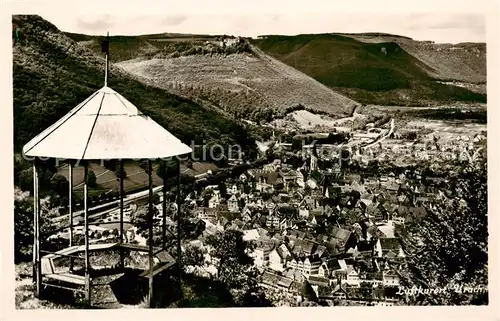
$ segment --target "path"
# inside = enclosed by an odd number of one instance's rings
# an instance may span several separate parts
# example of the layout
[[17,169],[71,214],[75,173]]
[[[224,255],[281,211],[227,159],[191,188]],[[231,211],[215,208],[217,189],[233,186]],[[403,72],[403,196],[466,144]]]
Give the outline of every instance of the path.
[[391,126],[388,133],[382,137],[366,146],[365,146],[361,148],[365,149],[369,148],[379,143],[384,140],[388,137],[393,133],[395,128],[394,124],[394,120],[392,117],[391,122]]

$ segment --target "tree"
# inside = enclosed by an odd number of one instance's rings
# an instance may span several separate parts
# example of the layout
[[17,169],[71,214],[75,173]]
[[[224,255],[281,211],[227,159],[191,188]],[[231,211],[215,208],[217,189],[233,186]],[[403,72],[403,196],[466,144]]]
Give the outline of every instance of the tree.
[[[137,209],[134,214],[132,222],[137,228],[137,233],[141,234],[148,231],[148,215],[149,207],[150,206],[146,205]],[[153,207],[153,217],[154,215],[158,214],[158,210],[154,205]]]
[[239,198],[238,201],[238,207],[241,209],[243,209],[245,206],[246,205],[245,200],[244,198]]
[[226,198],[227,196],[227,188],[225,183],[223,182],[222,182],[218,184],[218,188],[220,192],[222,198]]
[[120,167],[119,165],[119,161],[115,159],[111,159],[113,160],[108,160],[103,163],[104,167],[109,170],[115,172]]
[[141,159],[139,162],[139,167],[145,171],[147,174],[149,171],[149,164],[147,159]]
[[304,280],[303,285],[301,289],[301,296],[305,299],[310,301],[317,302],[318,300],[316,293],[309,282],[306,280]]
[[229,289],[241,288],[247,281],[248,276],[246,274],[253,264],[253,259],[247,253],[253,249],[254,245],[251,243],[243,240],[243,232],[236,230],[230,229],[223,232],[219,232],[213,235],[207,236],[207,245],[211,246],[212,249],[210,253],[211,256],[216,259],[217,279],[226,284]]
[[[407,232],[406,237],[402,238],[405,247],[410,254],[408,264],[410,273],[403,280],[410,286],[415,284],[423,287],[444,288],[458,284],[471,287],[488,286],[488,273],[487,269],[488,259],[488,234],[487,221],[488,207],[487,174],[485,158],[477,163],[460,166],[450,172],[449,177],[453,183],[449,187],[452,192],[448,198],[434,202],[429,214],[415,224],[407,226]],[[488,296],[486,292],[466,294],[453,291],[446,291],[438,295],[416,297],[416,302],[441,305],[454,304],[484,304],[488,302]],[[430,240],[423,245],[419,243],[417,239]]]
[[24,191],[28,191],[33,190],[33,170],[28,168],[20,171],[18,176],[18,180],[19,188]]
[[[168,178],[173,177],[177,175],[177,165],[175,160],[173,159],[169,159],[166,161],[167,173],[166,172]],[[164,177],[164,168],[163,164],[160,164],[160,166],[157,166],[156,170],[156,174],[161,178],[163,179]]]
[[154,193],[152,197],[152,200],[153,204],[159,204],[160,202],[160,196],[156,193]]
[[57,173],[55,173],[52,177],[50,181],[53,189],[58,195],[63,196],[67,196],[69,191],[69,183],[67,179],[62,175]]
[[187,247],[182,256],[183,266],[188,266],[199,267],[204,265],[205,259],[203,250],[200,247],[191,245]]
[[[14,202],[14,258],[16,263],[24,261],[28,261],[32,258],[33,244],[33,197],[27,192],[23,192],[19,189],[15,187]],[[47,242],[45,239],[54,229],[54,227],[47,218],[52,215],[53,210],[50,202],[50,198],[45,198],[40,201],[41,208],[40,209],[40,235],[44,236],[42,246],[46,246]]]
[[124,167],[122,171],[121,168],[121,166],[116,166],[115,170],[114,171],[115,175],[117,178],[118,179],[125,179],[127,176],[127,174]]
[[96,187],[97,185],[97,179],[95,174],[91,169],[88,173],[87,180],[88,186],[91,187]]

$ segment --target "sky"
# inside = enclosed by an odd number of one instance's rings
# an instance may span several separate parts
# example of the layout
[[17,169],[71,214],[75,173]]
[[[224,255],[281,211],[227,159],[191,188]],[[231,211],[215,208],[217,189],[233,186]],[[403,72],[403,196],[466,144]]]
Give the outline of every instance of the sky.
[[[342,32],[350,33],[367,32],[381,32],[407,36],[417,40],[431,40],[439,43],[486,42],[487,16],[491,3],[486,0],[465,1],[427,0],[419,0],[418,6],[408,1],[379,0],[375,2],[371,1],[352,0],[346,1],[341,6],[337,3],[314,0],[295,2],[290,0],[279,6],[279,0],[265,2],[254,0],[251,7],[247,2],[220,0],[212,0],[210,6],[205,2],[185,0],[174,5],[168,1],[144,0],[139,2],[127,1],[119,5],[111,0],[105,3],[88,1],[64,8],[65,4],[30,6],[31,13],[39,14],[64,31],[88,34],[104,34],[109,31],[111,35],[131,35],[168,32],[177,33],[224,34],[253,37],[268,34],[278,34],[289,35],[305,33],[319,33]],[[58,2],[50,0],[50,4]]]

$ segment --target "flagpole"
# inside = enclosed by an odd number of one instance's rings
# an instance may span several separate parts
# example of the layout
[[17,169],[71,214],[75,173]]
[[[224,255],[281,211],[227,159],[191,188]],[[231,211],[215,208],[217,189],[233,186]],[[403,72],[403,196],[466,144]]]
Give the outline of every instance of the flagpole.
[[104,85],[105,87],[107,86],[108,70],[108,65],[109,47],[109,30],[107,33],[107,39],[106,37],[107,45],[106,56],[105,60],[106,58],[105,79]]

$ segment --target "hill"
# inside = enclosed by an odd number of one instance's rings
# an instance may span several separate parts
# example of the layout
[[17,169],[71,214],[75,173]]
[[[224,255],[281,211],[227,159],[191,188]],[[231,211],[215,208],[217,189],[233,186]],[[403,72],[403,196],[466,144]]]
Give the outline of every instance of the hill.
[[486,84],[486,43],[437,44],[431,41],[416,41],[410,38],[391,35],[357,34],[359,35],[346,35],[359,41],[369,43],[376,43],[393,42],[397,44],[404,50],[427,65],[431,68],[430,75],[438,79],[445,81],[456,81],[477,84]]
[[[292,109],[301,108],[323,113],[328,113],[336,117],[343,117],[350,114],[354,106],[359,105],[354,101],[337,93],[308,76],[265,54],[251,45],[247,39],[227,36],[157,34],[136,36],[110,36],[111,61],[116,65],[143,82],[167,90],[196,101],[202,101],[239,119],[243,118],[255,121],[268,120],[282,116]],[[72,38],[79,41],[81,45],[97,53],[100,51],[99,42],[102,37],[68,34]]]
[[453,86],[443,82],[456,80],[474,83],[486,81],[485,54],[480,45],[474,45],[471,50],[476,50],[475,57],[470,58],[456,50],[449,49],[446,45],[436,54],[431,50],[423,50],[428,46],[408,38],[389,35],[373,34],[350,35],[330,34],[288,36],[271,35],[253,39],[252,43],[266,53],[308,75],[336,91],[365,104],[423,106],[463,101],[468,102],[485,102],[487,96],[458,86]]
[[[14,129],[15,150],[19,150],[27,141],[46,128],[103,85],[104,65],[104,58],[66,36],[53,25],[38,16],[13,16],[13,22],[19,27],[19,39],[13,44]],[[147,85],[135,79],[119,68],[110,65],[109,86],[119,92],[133,103],[142,111],[191,146],[191,140],[201,142],[204,138],[208,143],[215,142],[221,144],[238,143],[244,148],[253,148],[253,143],[245,129],[233,119],[213,109],[155,87]]]

